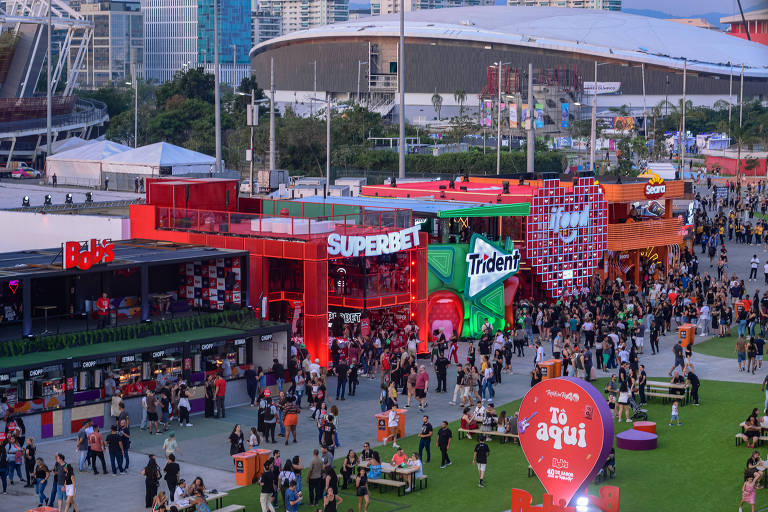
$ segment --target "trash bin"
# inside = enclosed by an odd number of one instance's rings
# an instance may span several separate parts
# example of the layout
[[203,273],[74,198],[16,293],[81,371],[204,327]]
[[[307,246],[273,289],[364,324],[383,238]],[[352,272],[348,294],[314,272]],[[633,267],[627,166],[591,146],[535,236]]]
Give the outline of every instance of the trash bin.
[[256,471],[257,459],[257,452],[247,451],[232,456],[235,461],[235,468],[236,484],[241,486],[252,485]]
[[679,338],[681,342],[682,346],[686,347],[694,344],[695,339],[695,335],[696,325],[691,323],[687,323],[679,326],[678,328],[679,334]]
[[[386,412],[375,414],[377,425],[377,441],[382,442],[387,438],[388,432],[388,421],[389,411]],[[406,412],[405,409],[396,409],[398,416],[398,434],[399,438],[405,437],[405,416]]]
[[263,474],[264,470],[264,465],[271,456],[272,455],[272,451],[268,449],[262,449],[258,448],[250,451],[256,454],[255,463],[255,471],[253,479],[254,482]]
[[542,380],[550,379],[555,378],[560,376],[561,365],[561,361],[556,359],[551,359],[543,362],[538,365],[542,368]]

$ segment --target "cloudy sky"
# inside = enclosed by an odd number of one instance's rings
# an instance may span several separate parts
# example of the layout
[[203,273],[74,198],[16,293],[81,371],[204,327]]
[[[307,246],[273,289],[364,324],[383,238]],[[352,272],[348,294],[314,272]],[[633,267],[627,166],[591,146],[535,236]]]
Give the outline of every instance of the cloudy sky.
[[[623,8],[657,10],[677,16],[683,17],[712,12],[723,12],[731,14],[738,14],[738,5],[736,0],[623,0]],[[765,0],[742,0],[742,6],[745,12],[751,10],[761,7],[765,7],[768,2]]]

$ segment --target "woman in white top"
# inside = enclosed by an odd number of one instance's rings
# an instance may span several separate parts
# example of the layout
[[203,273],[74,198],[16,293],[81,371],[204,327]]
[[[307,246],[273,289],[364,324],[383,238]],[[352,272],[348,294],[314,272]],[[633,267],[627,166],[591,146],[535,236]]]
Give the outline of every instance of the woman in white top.
[[[417,453],[414,452],[408,460],[406,465],[410,468],[417,468],[413,476],[414,479],[423,476],[423,467],[422,462],[419,458]],[[410,490],[410,486],[407,490],[406,491]]]

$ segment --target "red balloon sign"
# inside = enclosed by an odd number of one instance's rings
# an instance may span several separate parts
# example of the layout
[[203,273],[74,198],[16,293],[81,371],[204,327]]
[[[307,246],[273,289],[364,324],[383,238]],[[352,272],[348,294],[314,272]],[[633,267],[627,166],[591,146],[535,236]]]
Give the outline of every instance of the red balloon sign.
[[531,466],[547,492],[553,496],[555,504],[568,504],[575,494],[589,484],[603,466],[613,443],[614,428],[610,410],[605,400],[596,388],[584,380],[571,377],[564,377],[541,381],[525,395],[520,408],[518,426],[521,446]]

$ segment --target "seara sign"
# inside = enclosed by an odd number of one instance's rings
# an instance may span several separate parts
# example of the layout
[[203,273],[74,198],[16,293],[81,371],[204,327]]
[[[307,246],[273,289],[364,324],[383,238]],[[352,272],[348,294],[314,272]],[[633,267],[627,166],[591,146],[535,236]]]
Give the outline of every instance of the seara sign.
[[511,243],[508,238],[506,250],[502,250],[493,245],[482,235],[474,234],[470,242],[470,252],[466,255],[467,271],[465,294],[471,300],[498,282],[506,279],[519,271],[521,256],[519,250],[511,248]]
[[91,239],[90,242],[77,242],[73,241],[64,243],[63,266],[64,269],[77,268],[83,270],[89,270],[93,265],[110,263],[114,260],[114,244],[108,239],[101,240]]
[[530,465],[546,490],[554,499],[554,503],[569,503],[576,493],[586,488],[603,466],[613,444],[614,427],[610,409],[599,391],[587,381],[571,377],[562,377],[542,381],[529,390],[523,399],[519,412],[518,429],[521,446]]
[[344,257],[375,256],[394,253],[412,248],[420,245],[418,233],[420,229],[419,225],[401,230],[384,234],[363,236],[349,236],[336,233],[331,233],[328,237],[327,251],[329,255],[340,255]]
[[647,199],[652,200],[660,198],[666,193],[666,185],[664,179],[659,175],[654,173],[649,181],[644,188],[644,194]]

